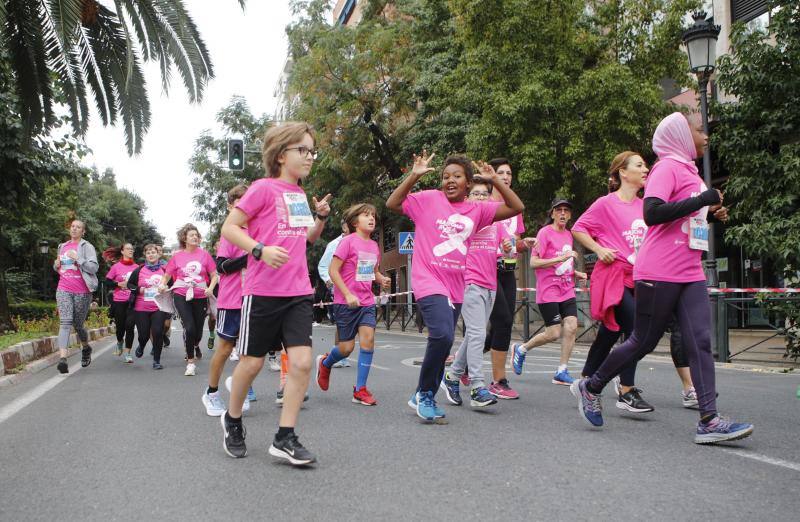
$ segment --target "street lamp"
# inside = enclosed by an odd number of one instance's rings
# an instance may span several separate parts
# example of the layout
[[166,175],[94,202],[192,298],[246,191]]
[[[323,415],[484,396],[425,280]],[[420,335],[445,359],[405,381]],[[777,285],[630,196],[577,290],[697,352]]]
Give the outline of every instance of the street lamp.
[[[709,135],[707,90],[710,77],[715,70],[716,50],[717,40],[721,27],[713,24],[713,18],[706,19],[706,12],[698,11],[693,14],[694,24],[684,31],[682,38],[687,50],[691,71],[697,75],[700,97],[701,111],[704,133]],[[716,268],[714,233],[713,226],[709,225],[708,238],[708,250],[706,258],[706,269],[709,287],[718,287],[718,276]],[[710,151],[707,146],[703,158],[703,176],[707,188],[712,189]]]
[[47,240],[41,240],[39,243],[39,251],[42,255],[43,271],[43,298],[46,299],[48,294],[48,281],[47,260],[47,256],[49,252],[49,244]]

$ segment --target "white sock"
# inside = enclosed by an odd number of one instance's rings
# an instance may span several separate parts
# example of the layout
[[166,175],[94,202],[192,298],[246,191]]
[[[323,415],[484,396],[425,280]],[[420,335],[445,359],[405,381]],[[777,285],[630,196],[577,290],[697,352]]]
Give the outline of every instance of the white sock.
[[559,365],[558,370],[558,372],[562,372],[567,370],[567,365]]

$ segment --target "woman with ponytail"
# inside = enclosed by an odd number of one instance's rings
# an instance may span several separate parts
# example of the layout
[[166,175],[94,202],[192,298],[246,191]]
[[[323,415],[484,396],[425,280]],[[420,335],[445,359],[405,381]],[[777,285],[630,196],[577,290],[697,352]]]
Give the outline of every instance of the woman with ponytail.
[[131,292],[127,287],[128,279],[133,271],[139,266],[133,260],[134,248],[130,243],[124,243],[120,246],[107,248],[102,254],[103,259],[113,264],[106,276],[106,284],[113,288],[113,297],[110,305],[113,319],[116,326],[117,345],[114,354],[118,356],[123,355],[123,340],[125,351],[124,359],[126,363],[133,363],[131,352],[134,336],[134,329],[135,323],[133,309],[129,304]]

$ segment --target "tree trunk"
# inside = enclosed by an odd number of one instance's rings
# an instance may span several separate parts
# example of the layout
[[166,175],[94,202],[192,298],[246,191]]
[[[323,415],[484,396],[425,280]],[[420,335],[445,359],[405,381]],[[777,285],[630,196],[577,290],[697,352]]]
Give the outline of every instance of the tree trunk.
[[9,330],[16,331],[16,327],[11,318],[8,298],[5,271],[0,264],[0,334],[1,334]]

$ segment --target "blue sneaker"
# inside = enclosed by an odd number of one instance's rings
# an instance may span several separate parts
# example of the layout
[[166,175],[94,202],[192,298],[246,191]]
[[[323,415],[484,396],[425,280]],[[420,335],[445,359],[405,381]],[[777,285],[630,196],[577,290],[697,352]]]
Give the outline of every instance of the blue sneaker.
[[561,385],[570,386],[574,382],[574,378],[572,378],[567,369],[562,371],[557,371],[554,376],[551,382],[554,384]]
[[421,391],[416,394],[417,404],[416,409],[417,415],[421,418],[432,422],[437,417],[436,412],[436,406],[432,391],[425,392]]
[[523,366],[527,353],[526,351],[522,351],[522,346],[519,344],[514,344],[513,347],[512,364],[515,374],[521,375]]
[[574,396],[578,399],[578,409],[580,417],[588,422],[593,426],[599,427],[603,425],[601,395],[590,393],[586,388],[586,379],[582,379],[574,382],[570,385],[570,390]]
[[698,444],[710,444],[720,442],[737,440],[745,438],[751,435],[754,429],[753,425],[749,423],[735,423],[726,418],[717,416],[706,424],[698,421],[694,442]]
[[247,396],[248,401],[253,402],[257,401],[257,398],[253,388],[251,386],[248,391]]
[[492,405],[497,403],[497,400],[494,395],[490,393],[486,387],[482,387],[471,390],[470,397],[470,406],[475,407],[480,407],[480,408]]
[[445,413],[443,409],[439,407],[434,398],[434,414],[436,418],[445,418]]
[[411,396],[407,403],[409,407],[410,407],[416,411],[418,402],[417,398],[417,394],[415,391]]
[[458,406],[462,405],[462,399],[460,396],[460,388],[458,379],[451,379],[448,371],[446,372],[440,386],[444,391],[447,398],[451,403]]

